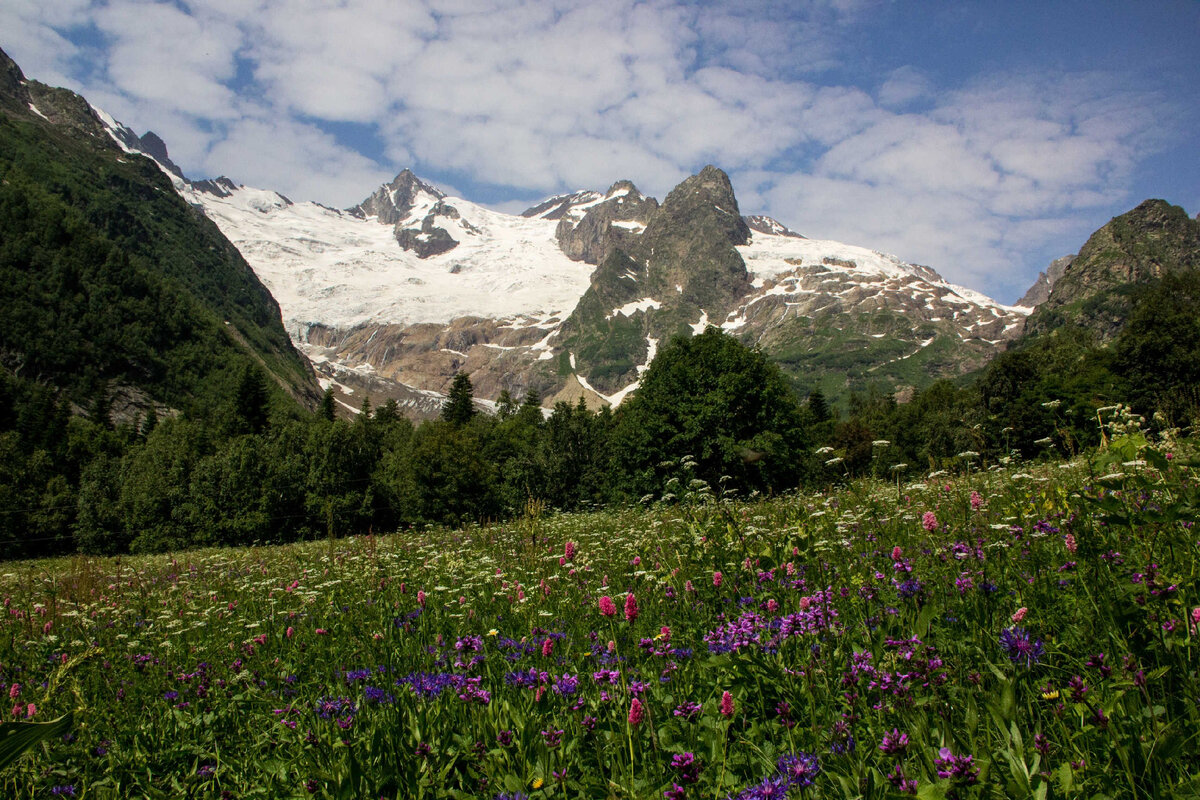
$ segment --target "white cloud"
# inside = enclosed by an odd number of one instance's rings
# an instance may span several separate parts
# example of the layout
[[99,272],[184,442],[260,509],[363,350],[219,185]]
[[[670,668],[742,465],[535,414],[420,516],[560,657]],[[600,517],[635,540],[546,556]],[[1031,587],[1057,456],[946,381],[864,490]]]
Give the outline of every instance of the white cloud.
[[[1026,254],[1084,226],[1087,215],[1120,201],[1142,154],[1182,127],[1165,100],[1121,86],[1111,74],[974,74],[949,89],[915,66],[902,66],[859,86],[827,76],[863,60],[855,26],[879,4],[873,0],[839,0],[787,5],[765,0],[705,5],[677,0],[340,0],[106,0],[8,0],[0,12],[1,42],[33,76],[74,87],[130,125],[164,136],[176,161],[191,175],[226,173],[237,180],[336,205],[355,203],[402,166],[419,166],[467,185],[510,186],[515,197],[609,184],[626,177],[660,198],[683,176],[709,162],[731,171],[745,212],[765,211],[809,235],[838,238],[932,265],[952,280],[991,290],[1022,288],[1040,265],[1025,263]],[[328,133],[338,123],[354,123],[378,134],[386,164],[377,163]],[[74,44],[72,32],[93,24],[106,44],[101,51]]]

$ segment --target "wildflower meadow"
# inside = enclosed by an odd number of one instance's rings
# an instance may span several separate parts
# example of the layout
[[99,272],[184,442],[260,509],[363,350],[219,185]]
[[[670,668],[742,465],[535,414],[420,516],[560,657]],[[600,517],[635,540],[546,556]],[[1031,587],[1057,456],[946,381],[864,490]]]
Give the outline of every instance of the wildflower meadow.
[[700,485],[671,503],[579,514],[530,513],[505,525],[426,529],[275,547],[202,550],[159,556],[16,562],[0,566],[0,690],[8,696],[0,757],[15,751],[16,735],[40,739],[0,772],[0,795],[11,798],[739,798],[1071,798],[1180,797],[1200,795],[1200,610],[1196,462],[1185,445],[1144,447],[1119,442],[1100,455],[1065,463],[986,465],[968,454],[955,469],[905,481],[863,480],[817,492],[737,500]]

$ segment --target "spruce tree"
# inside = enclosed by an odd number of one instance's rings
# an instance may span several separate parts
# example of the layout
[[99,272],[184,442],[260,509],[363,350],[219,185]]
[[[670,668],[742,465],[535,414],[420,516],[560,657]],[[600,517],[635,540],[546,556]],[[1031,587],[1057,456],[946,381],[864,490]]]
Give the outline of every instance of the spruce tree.
[[335,420],[335,409],[334,388],[331,386],[325,390],[319,409],[319,416],[324,419],[331,422]]
[[473,387],[466,373],[461,372],[456,374],[441,412],[442,419],[457,427],[467,424],[475,414],[475,410],[473,402]]

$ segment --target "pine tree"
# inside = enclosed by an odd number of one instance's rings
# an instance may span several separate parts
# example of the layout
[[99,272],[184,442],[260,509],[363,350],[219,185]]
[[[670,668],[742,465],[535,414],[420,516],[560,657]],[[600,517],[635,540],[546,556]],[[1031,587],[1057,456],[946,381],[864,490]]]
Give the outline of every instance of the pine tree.
[[467,424],[471,420],[475,413],[473,401],[473,387],[467,375],[461,372],[456,374],[441,412],[442,419],[457,427]]

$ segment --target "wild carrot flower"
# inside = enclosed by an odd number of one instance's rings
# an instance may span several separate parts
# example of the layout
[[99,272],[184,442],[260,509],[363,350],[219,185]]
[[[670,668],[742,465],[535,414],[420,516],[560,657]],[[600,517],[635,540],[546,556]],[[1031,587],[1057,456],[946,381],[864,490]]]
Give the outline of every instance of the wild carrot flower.
[[606,595],[599,598],[599,610],[602,615],[606,617],[613,617],[616,613],[616,608],[612,598]]
[[734,714],[735,706],[733,698],[729,691],[724,691],[721,698],[719,706],[719,710],[722,715],[727,718],[731,718]]

